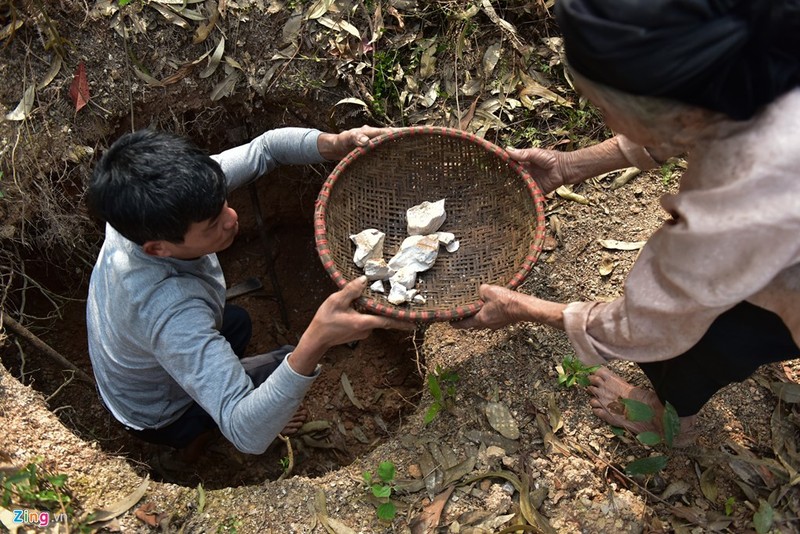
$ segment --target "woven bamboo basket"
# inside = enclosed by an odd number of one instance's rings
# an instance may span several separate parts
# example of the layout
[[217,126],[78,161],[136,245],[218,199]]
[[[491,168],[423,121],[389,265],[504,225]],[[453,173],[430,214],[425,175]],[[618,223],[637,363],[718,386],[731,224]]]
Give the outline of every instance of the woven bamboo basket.
[[445,199],[446,219],[439,230],[454,233],[461,247],[453,254],[441,249],[432,268],[418,274],[417,289],[427,302],[391,305],[384,294],[367,289],[356,305],[369,312],[424,323],[462,319],[477,313],[482,305],[478,291],[482,282],[516,288],[525,280],[540,253],[545,233],[543,195],[532,177],[500,147],[464,131],[437,127],[412,127],[398,129],[371,140],[367,146],[356,148],[339,163],[321,188],[315,207],[315,238],[318,253],[325,269],[339,288],[365,273],[353,261],[355,246],[349,237],[371,227],[385,232],[384,257],[387,262],[407,236],[406,210],[423,202]]

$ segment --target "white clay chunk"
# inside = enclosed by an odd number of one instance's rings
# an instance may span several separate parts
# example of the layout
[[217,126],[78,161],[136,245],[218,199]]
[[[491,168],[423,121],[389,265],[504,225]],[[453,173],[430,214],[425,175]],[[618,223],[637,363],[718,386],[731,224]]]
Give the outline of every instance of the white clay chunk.
[[356,244],[357,248],[354,254],[353,260],[356,266],[363,268],[366,262],[371,259],[378,259],[383,257],[383,246],[385,237],[384,233],[376,229],[366,229],[358,234],[352,235],[349,238]]
[[434,263],[438,255],[439,243],[435,236],[425,236],[414,244],[401,248],[395,256],[389,260],[388,265],[397,271],[408,266],[416,272],[422,272],[428,270]]
[[406,303],[425,304],[427,298],[416,289],[418,281],[417,274],[429,270],[435,263],[441,246],[451,253],[458,250],[459,242],[453,233],[438,231],[446,218],[444,208],[445,198],[435,202],[424,202],[407,210],[407,228],[409,235],[402,242],[397,253],[387,262],[383,258],[383,253],[385,234],[377,229],[368,229],[349,237],[358,246],[352,261],[361,268],[372,283],[369,288],[378,293],[386,293],[385,281],[389,281],[390,287],[387,299],[391,304],[398,305]]
[[370,285],[370,289],[373,291],[380,293],[385,293],[385,288],[384,284],[382,280],[376,280],[375,282]]
[[371,259],[366,261],[363,267],[365,275],[368,277],[368,280],[386,280],[395,274],[396,270],[389,267],[383,258]]
[[434,202],[430,202],[426,201],[407,210],[407,230],[409,235],[426,235],[437,231],[442,225],[446,219],[446,215],[444,207],[445,199]]

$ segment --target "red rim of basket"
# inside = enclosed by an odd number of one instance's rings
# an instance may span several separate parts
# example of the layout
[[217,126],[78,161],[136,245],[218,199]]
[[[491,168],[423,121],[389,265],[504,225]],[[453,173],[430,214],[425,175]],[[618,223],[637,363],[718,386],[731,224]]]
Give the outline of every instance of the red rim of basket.
[[[538,185],[526,170],[518,163],[510,158],[506,151],[494,144],[465,131],[450,128],[427,126],[398,128],[389,133],[373,138],[364,147],[357,147],[342,159],[328,177],[322,187],[316,202],[314,219],[316,249],[326,271],[340,289],[349,282],[337,268],[328,244],[326,219],[327,203],[334,185],[345,169],[357,159],[373,150],[385,141],[407,136],[436,134],[464,139],[481,146],[503,160],[523,179],[535,206],[536,214],[536,225],[533,242],[521,267],[504,287],[511,289],[518,287],[526,278],[541,252],[545,234],[544,197]],[[381,302],[371,297],[362,296],[357,301],[357,305],[369,311],[379,315],[420,322],[444,321],[462,319],[476,314],[483,305],[483,300],[477,300],[471,303],[450,309],[432,311],[428,310],[422,311],[404,308]]]

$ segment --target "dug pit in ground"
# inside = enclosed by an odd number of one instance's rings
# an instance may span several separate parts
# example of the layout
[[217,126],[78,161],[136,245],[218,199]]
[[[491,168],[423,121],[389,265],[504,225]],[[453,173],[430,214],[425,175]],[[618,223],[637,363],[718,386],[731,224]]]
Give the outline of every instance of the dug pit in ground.
[[[321,167],[285,167],[242,189],[233,192],[228,203],[239,213],[240,233],[232,246],[219,254],[228,287],[236,289],[228,300],[248,310],[253,320],[253,336],[248,349],[248,354],[264,353],[282,345],[296,343],[322,301],[337,288],[323,268],[316,251],[313,232],[313,204],[327,169]],[[414,410],[420,399],[422,364],[408,333],[377,331],[364,341],[330,350],[323,361],[322,371],[304,400],[311,430],[292,439],[292,474],[316,477],[346,465],[368,452],[394,432],[404,415]],[[58,390],[66,378],[59,367],[30,347],[19,350],[12,344],[3,348],[2,362],[12,373],[42,391],[61,420],[79,436],[99,443],[108,453],[125,455],[141,474],[164,475],[150,468],[161,449],[130,436],[102,407],[90,385],[77,380]],[[240,453],[221,436],[210,444],[194,473],[186,473],[169,481],[215,488],[255,483],[280,477],[286,469],[289,455],[286,443],[277,439],[265,454],[256,456]],[[39,337],[90,376],[92,372],[87,351],[83,301],[79,299],[66,304],[56,329],[41,333]],[[43,316],[47,300],[30,299],[28,313],[40,313],[32,305],[41,306]],[[53,280],[53,292],[63,288],[61,281]],[[228,146],[206,147],[212,153]],[[85,280],[77,295],[86,293]]]

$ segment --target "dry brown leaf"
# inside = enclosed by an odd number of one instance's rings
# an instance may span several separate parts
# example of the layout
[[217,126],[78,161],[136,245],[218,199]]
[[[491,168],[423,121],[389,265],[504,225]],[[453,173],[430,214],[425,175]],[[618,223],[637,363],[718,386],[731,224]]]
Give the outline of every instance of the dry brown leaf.
[[628,183],[632,179],[640,174],[641,170],[635,167],[631,167],[622,172],[622,173],[613,180],[610,186],[610,190],[614,190]]
[[295,43],[298,41],[300,33],[304,20],[301,11],[298,10],[290,15],[282,30],[282,34],[281,45],[286,44]]
[[135,510],[134,515],[138,519],[152,527],[159,527],[162,523],[164,521],[168,519],[168,514],[165,512],[155,512],[155,503],[150,502],[144,504]]
[[5,115],[5,120],[14,121],[21,121],[27,118],[32,110],[35,100],[35,95],[36,85],[29,85],[23,93],[23,97],[14,110]]
[[576,202],[583,205],[589,204],[589,200],[585,197],[576,193],[574,193],[570,187],[563,185],[556,189],[556,194],[562,198]]
[[5,26],[0,32],[0,40],[6,39],[13,35],[24,23],[24,21],[20,19],[16,19],[18,20],[13,21]]
[[383,16],[382,11],[382,7],[379,1],[376,6],[375,11],[372,18],[372,36],[369,43],[376,43],[383,33],[384,29]]
[[105,522],[117,517],[132,508],[144,495],[150,483],[149,477],[146,477],[133,492],[110,505],[92,511],[86,514],[82,519],[86,524],[92,524]]
[[499,61],[502,48],[502,44],[498,42],[489,46],[484,54],[482,62],[483,72],[485,78],[488,79]]
[[493,23],[495,23],[507,36],[516,50],[525,56],[528,56],[529,51],[527,46],[523,45],[518,35],[516,28],[510,23],[501,18],[496,12],[490,0],[482,0],[481,6],[483,10]]
[[364,407],[355,395],[352,386],[346,373],[342,373],[340,379],[342,387],[348,398],[349,398],[353,405],[362,410],[364,410]]
[[225,37],[222,36],[216,46],[212,55],[210,56],[208,64],[204,70],[200,72],[199,77],[203,79],[207,78],[215,72],[220,63],[225,50]]
[[425,48],[420,58],[419,79],[422,80],[426,79],[434,75],[435,73],[436,60],[435,55],[437,48],[437,44],[435,40],[426,48]]
[[703,494],[710,502],[716,502],[716,499],[719,492],[716,482],[717,470],[716,466],[712,466],[701,474],[699,482],[700,482],[700,487]]
[[612,250],[630,251],[635,250],[641,249],[646,243],[646,241],[627,242],[610,239],[604,239],[599,241],[600,245],[604,248]]
[[573,106],[569,100],[561,96],[549,89],[545,87],[528,75],[523,72],[520,75],[520,81],[523,87],[518,94],[522,103],[528,109],[534,108],[534,102],[529,98],[532,96],[538,97],[565,107],[572,108]]
[[219,17],[219,12],[217,3],[213,0],[206,0],[206,9],[211,14],[207,23],[199,26],[195,33],[193,40],[193,44],[199,44],[206,40],[215,27]]
[[439,494],[416,516],[411,521],[409,526],[412,534],[431,534],[435,532],[440,520],[443,509],[455,487],[451,485]]
[[397,20],[397,24],[399,29],[404,29],[405,26],[403,16],[399,12],[394,6],[387,6],[387,13],[393,16]]
[[233,70],[225,79],[213,88],[210,96],[212,101],[216,101],[233,94],[236,84],[241,76],[241,73],[237,70]]
[[85,69],[85,64],[81,61],[78,65],[69,90],[69,94],[75,106],[76,112],[83,108],[88,102],[90,97],[89,92],[89,87]]
[[37,86],[37,90],[40,90],[48,86],[55,78],[60,71],[63,62],[60,55],[56,54],[53,58],[53,60],[47,72],[40,83]]
[[156,2],[149,4],[155,9],[165,18],[171,23],[185,29],[189,29],[190,27],[189,23],[182,17],[169,8]]
[[509,439],[518,439],[520,434],[517,423],[507,406],[504,403],[489,401],[485,408],[485,414],[490,425],[494,429],[503,436]]
[[611,274],[616,266],[616,264],[610,256],[604,256],[601,260],[598,266],[598,271],[601,276],[607,276]]
[[355,26],[344,20],[335,21],[329,17],[324,16],[317,19],[318,23],[328,28],[338,31],[344,31],[357,38],[362,39],[359,30]]
[[459,128],[462,130],[468,130],[469,125],[473,118],[475,113],[478,101],[477,97],[472,103],[467,111],[464,115],[459,122]]
[[334,0],[316,0],[308,9],[304,17],[307,20],[312,20],[317,19],[325,15],[329,11],[331,7],[334,3]]
[[555,399],[555,395],[551,393],[548,398],[548,416],[551,430],[554,433],[558,432],[563,426],[562,413],[558,407]]

